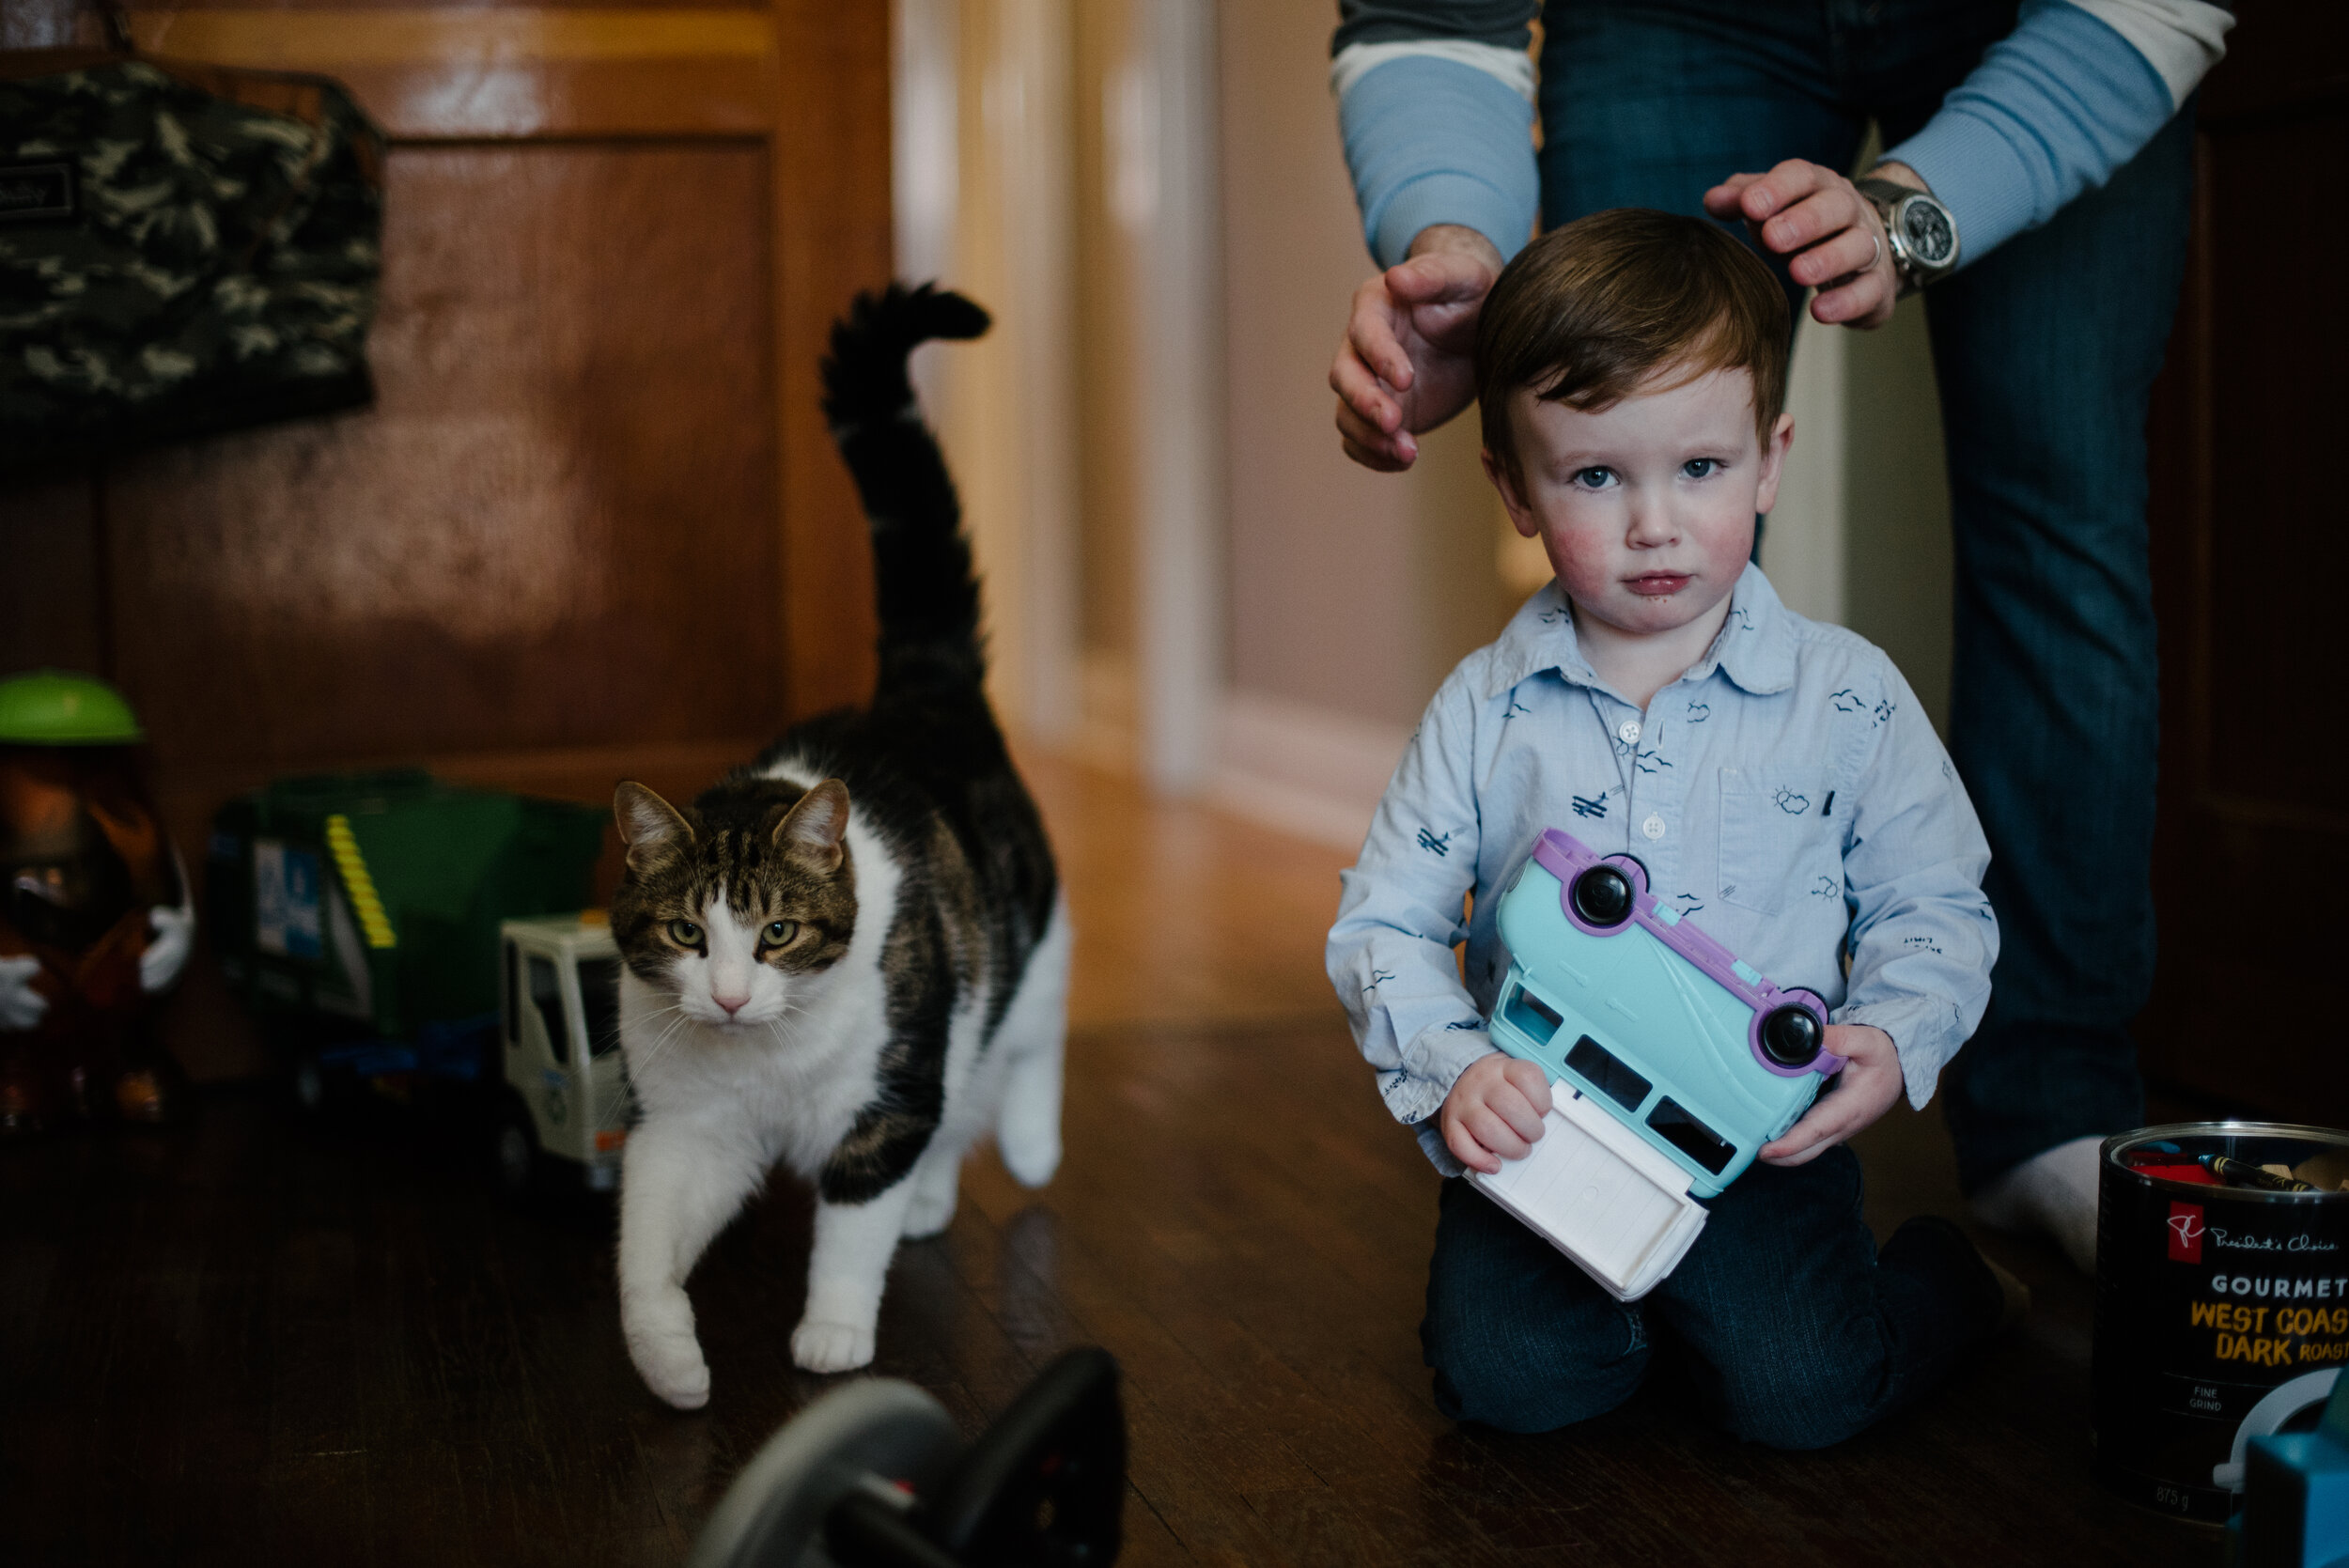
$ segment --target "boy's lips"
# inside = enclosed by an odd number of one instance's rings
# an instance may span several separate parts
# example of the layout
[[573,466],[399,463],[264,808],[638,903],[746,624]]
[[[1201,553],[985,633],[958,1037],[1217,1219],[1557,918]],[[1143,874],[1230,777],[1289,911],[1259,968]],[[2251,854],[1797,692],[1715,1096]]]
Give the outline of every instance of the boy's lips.
[[1686,572],[1650,572],[1626,580],[1626,584],[1634,593],[1650,597],[1665,597],[1679,592],[1692,580],[1693,574]]

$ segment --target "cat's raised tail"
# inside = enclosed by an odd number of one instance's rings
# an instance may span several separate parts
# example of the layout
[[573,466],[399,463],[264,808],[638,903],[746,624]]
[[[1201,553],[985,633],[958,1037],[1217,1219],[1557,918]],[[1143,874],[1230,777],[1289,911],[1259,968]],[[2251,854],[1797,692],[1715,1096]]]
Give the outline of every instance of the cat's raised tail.
[[979,600],[969,543],[961,532],[959,503],[935,440],[923,420],[907,372],[911,349],[931,338],[970,339],[983,334],[991,322],[987,311],[958,294],[925,285],[910,289],[894,282],[885,291],[862,293],[832,331],[830,355],[822,362],[823,411],[860,491],[871,530],[880,635],[879,698],[944,688],[977,689],[986,666],[979,633]]

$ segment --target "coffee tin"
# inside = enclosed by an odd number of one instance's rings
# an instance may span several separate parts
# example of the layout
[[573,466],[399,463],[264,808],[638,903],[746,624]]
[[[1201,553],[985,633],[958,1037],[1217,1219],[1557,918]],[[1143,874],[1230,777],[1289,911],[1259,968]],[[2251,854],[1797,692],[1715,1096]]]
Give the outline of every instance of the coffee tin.
[[[2102,1144],[2093,1374],[2098,1478],[2132,1501],[2189,1519],[2224,1524],[2240,1491],[2243,1447],[2249,1437],[2312,1424],[2338,1372],[2349,1361],[2349,1134],[2312,1126],[2217,1121],[2151,1127],[2108,1140]],[[2227,1183],[2211,1174],[2213,1162],[2238,1182],[2278,1166],[2320,1189],[2291,1192]]]

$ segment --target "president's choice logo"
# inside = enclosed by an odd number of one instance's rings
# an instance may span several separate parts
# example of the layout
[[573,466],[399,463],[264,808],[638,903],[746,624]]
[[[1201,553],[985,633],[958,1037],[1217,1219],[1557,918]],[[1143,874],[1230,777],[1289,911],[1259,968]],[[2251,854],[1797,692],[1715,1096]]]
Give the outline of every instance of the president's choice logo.
[[2200,1263],[2202,1257],[2202,1242],[2205,1231],[2201,1205],[2172,1202],[2168,1219],[2169,1238],[2167,1254],[2170,1261]]

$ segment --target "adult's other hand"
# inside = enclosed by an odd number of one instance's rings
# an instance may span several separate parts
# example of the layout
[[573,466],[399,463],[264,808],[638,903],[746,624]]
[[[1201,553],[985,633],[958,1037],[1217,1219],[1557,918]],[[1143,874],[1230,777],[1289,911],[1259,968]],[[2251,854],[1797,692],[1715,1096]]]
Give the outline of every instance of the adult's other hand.
[[1357,462],[1382,473],[1409,468],[1418,456],[1417,434],[1443,424],[1473,399],[1473,349],[1478,313],[1502,265],[1493,243],[1475,230],[1455,225],[1434,225],[1414,238],[1408,259],[1361,284],[1354,296],[1348,326],[1330,371],[1330,384],[1339,396],[1336,422],[1346,453]]
[[[1899,279],[1877,210],[1844,176],[1822,165],[1790,159],[1763,175],[1736,174],[1704,194],[1706,211],[1720,220],[1743,219],[1757,243],[1772,253],[1790,257],[1789,272],[1796,283],[1817,289],[1809,310],[1815,320],[1873,330],[1890,318],[1899,293]],[[1923,191],[1926,183],[1905,164],[1888,162],[1871,171],[1875,177]]]

